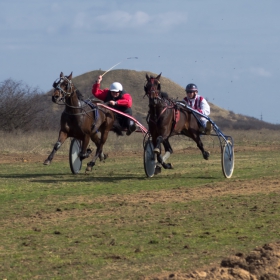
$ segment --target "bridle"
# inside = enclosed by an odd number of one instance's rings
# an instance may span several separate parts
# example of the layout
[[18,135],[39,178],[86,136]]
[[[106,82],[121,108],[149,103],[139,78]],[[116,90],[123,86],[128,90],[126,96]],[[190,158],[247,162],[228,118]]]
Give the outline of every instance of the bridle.
[[[72,109],[78,109],[81,111],[79,112],[72,113],[68,111],[64,111],[65,114],[78,116],[76,115],[86,115],[91,118],[92,118],[92,116],[88,114],[91,112],[95,112],[100,109],[96,106],[92,107],[86,100],[82,100],[81,104],[79,99],[78,102],[78,106],[73,106],[69,104],[66,102],[66,98],[68,98],[72,96],[76,91],[76,95],[78,91],[75,87],[72,81],[72,80],[65,76],[61,76],[61,77],[54,81],[53,85],[54,91],[58,91],[59,95],[59,97],[53,95],[51,100],[55,103],[59,105],[64,105],[69,108]],[[87,109],[89,105],[90,109],[85,110]],[[57,102],[58,97],[59,99]]]
[[[65,104],[65,99],[66,97],[70,97],[73,92],[75,91],[74,86],[72,82],[72,80],[68,79],[68,78],[64,76],[59,78],[53,83],[53,89],[54,87],[55,91],[59,91],[60,100],[58,101],[63,101]],[[66,84],[65,89],[64,89],[60,86],[64,83]]]
[[[145,93],[149,98],[149,106],[151,109],[147,117],[147,122],[149,118],[149,120],[156,124],[161,116],[170,109],[174,109],[174,103],[170,104],[170,100],[167,100],[161,97],[161,94],[160,89],[161,91],[160,83],[161,82],[156,79],[151,77],[152,78],[148,79],[146,84],[144,87]],[[158,108],[160,110],[159,111],[154,109]]]
[[[145,92],[147,96],[151,99],[161,99],[160,94],[160,83],[157,79],[157,83],[155,83],[156,79],[151,77],[144,87]],[[148,90],[148,84],[151,84],[150,88]]]

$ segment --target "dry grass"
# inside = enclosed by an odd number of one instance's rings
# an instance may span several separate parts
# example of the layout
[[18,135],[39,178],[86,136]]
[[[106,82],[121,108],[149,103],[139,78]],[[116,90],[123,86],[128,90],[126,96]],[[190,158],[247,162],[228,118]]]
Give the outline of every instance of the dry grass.
[[[19,131],[12,133],[8,133],[0,132],[1,154],[22,153],[48,155],[51,151],[58,138],[58,132],[54,131],[48,131],[25,133]],[[231,135],[234,140],[235,147],[242,146],[253,146],[265,144],[275,145],[280,144],[279,133],[278,131],[262,129],[264,130],[233,131],[229,130],[222,131],[226,135]],[[128,137],[125,135],[122,137],[118,137],[114,134],[110,133],[104,148],[104,152],[122,152],[120,151],[129,152],[143,152],[143,137],[141,133],[135,133]],[[196,148],[196,144],[190,139],[184,136],[173,136],[170,141],[174,151],[189,148]],[[207,137],[203,136],[203,142],[206,147],[219,147],[219,142],[216,136],[211,136]],[[58,152],[61,155],[68,155],[70,143],[70,139],[67,139]],[[89,145],[93,148],[95,147],[92,141]]]

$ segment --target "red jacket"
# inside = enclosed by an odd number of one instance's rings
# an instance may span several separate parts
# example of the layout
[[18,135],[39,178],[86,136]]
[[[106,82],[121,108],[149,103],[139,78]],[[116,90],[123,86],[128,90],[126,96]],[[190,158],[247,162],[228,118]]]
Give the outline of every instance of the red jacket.
[[[126,108],[131,108],[132,106],[132,98],[130,94],[125,92],[120,94],[117,98],[114,99],[109,97],[111,96],[111,94],[108,88],[103,89],[100,89],[100,84],[95,83],[92,87],[92,94],[97,98],[103,101],[111,100],[115,100],[116,101],[118,106],[122,106]],[[108,96],[109,94],[110,96]]]

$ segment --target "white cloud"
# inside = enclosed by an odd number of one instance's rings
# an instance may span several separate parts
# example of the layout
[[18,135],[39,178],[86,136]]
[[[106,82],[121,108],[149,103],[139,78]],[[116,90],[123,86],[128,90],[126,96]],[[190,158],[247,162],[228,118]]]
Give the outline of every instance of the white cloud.
[[142,11],[138,11],[134,14],[123,11],[116,11],[96,17],[95,21],[97,25],[101,25],[105,29],[110,29],[114,30],[119,29],[126,29],[137,28],[150,27],[150,31],[155,29],[159,32],[164,32],[167,27],[169,29],[177,25],[179,25],[185,22],[186,18],[184,14],[174,12],[170,12],[162,14],[157,14],[152,16]]
[[85,13],[83,12],[79,12],[75,17],[74,24],[74,28],[87,28],[89,27],[87,17]]
[[255,75],[264,77],[268,77],[271,76],[271,73],[263,68],[259,67],[254,67],[256,68],[251,68],[250,71],[252,73]]
[[95,21],[101,25],[99,26],[107,29],[115,29],[127,27],[132,20],[132,15],[129,13],[122,11],[115,11],[110,13],[99,16],[97,16]]
[[136,25],[141,26],[146,24],[149,23],[150,19],[149,15],[143,12],[139,11],[140,12],[136,12],[134,17],[133,20]]
[[176,12],[169,12],[167,13],[157,15],[153,18],[153,22],[159,27],[168,28],[172,28],[173,26],[180,25],[188,20],[185,14],[183,14]]

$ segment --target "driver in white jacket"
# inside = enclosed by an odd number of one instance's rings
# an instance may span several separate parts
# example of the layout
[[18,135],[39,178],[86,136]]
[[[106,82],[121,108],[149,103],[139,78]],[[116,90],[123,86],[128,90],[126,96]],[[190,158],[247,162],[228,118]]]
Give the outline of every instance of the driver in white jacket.
[[[210,107],[207,101],[201,96],[196,93],[198,93],[198,89],[196,85],[192,83],[186,86],[186,93],[187,95],[183,100],[186,104],[187,105],[197,111],[207,116],[210,115]],[[204,132],[208,135],[211,133],[212,126],[211,124],[206,118],[200,117],[201,123],[203,127]]]

